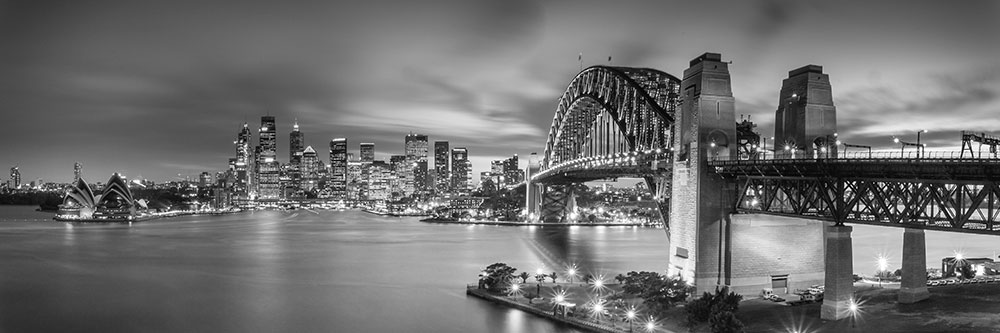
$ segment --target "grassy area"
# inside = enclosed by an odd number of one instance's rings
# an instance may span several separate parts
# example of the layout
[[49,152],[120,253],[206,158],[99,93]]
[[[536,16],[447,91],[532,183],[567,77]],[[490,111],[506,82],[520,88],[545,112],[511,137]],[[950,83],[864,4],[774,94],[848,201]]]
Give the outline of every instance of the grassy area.
[[915,304],[897,304],[898,289],[862,287],[856,289],[857,299],[862,302],[861,313],[856,320],[824,321],[819,318],[820,303],[797,306],[788,306],[763,300],[749,300],[741,303],[738,318],[747,325],[747,332],[965,332],[1000,332],[1000,283],[935,287],[931,289],[931,298]]

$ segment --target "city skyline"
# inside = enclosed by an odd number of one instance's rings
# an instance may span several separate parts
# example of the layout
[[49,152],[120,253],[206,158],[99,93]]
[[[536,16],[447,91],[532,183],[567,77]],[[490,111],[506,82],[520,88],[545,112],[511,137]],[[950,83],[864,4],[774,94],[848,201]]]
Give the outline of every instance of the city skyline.
[[994,131],[1000,124],[993,116],[1000,107],[1000,68],[997,64],[998,3],[969,1],[960,6],[940,2],[806,3],[771,1],[726,4],[726,13],[711,11],[712,6],[656,2],[619,5],[590,2],[436,2],[414,7],[408,3],[335,4],[308,1],[293,5],[226,1],[155,4],[106,2],[61,5],[13,1],[0,12],[0,39],[7,47],[0,51],[0,109],[14,126],[0,134],[0,165],[20,167],[25,179],[70,182],[74,162],[83,162],[85,176],[123,172],[128,176],[159,180],[225,169],[232,152],[232,135],[244,121],[254,124],[260,115],[275,115],[279,134],[276,157],[286,156],[285,135],[297,118],[309,146],[320,148],[337,136],[377,144],[377,159],[387,159],[386,152],[401,152],[399,137],[411,131],[468,147],[475,175],[489,168],[490,161],[542,151],[557,97],[580,67],[602,65],[652,67],[678,76],[689,59],[704,52],[721,52],[731,61],[737,114],[750,114],[765,138],[771,136],[780,85],[789,70],[808,64],[822,65],[830,76],[842,136],[846,142],[892,148],[892,135],[912,139],[918,129],[931,129],[922,138],[931,148],[960,147],[959,130]]

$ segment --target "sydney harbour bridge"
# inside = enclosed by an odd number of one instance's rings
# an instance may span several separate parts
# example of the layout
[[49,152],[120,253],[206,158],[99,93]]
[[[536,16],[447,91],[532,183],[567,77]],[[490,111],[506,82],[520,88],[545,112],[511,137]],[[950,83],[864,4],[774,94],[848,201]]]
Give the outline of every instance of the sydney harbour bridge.
[[959,155],[924,154],[917,145],[917,154],[847,156],[838,150],[842,145],[837,139],[836,114],[829,77],[820,66],[810,65],[790,71],[778,95],[773,150],[767,150],[751,123],[736,121],[729,71],[720,54],[706,53],[692,60],[680,78],[655,69],[601,66],[586,68],[575,76],[558,102],[541,161],[528,166],[528,210],[545,222],[565,221],[573,210],[572,184],[607,178],[630,177],[644,178],[665,219],[670,251],[670,274],[677,274],[696,287],[699,293],[724,285],[748,295],[770,287],[802,288],[823,283],[827,291],[820,315],[826,320],[848,317],[853,295],[851,223],[904,228],[900,303],[913,303],[929,297],[925,275],[926,250],[924,230],[1000,235],[1000,160],[969,156]]

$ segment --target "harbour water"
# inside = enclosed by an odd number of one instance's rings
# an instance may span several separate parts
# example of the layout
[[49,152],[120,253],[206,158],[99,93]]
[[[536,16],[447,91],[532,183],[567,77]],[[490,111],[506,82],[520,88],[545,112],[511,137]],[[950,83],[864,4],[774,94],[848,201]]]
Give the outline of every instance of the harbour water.
[[[262,211],[219,216],[188,216],[131,224],[74,224],[50,221],[51,214],[32,211],[34,207],[0,205],[0,332],[60,331],[395,332],[575,332],[571,328],[466,296],[465,285],[474,282],[480,270],[490,263],[504,262],[532,274],[537,268],[563,275],[568,264],[576,264],[582,271],[611,276],[630,270],[664,271],[667,267],[668,246],[663,229],[631,227],[524,227],[427,224],[412,218],[383,217],[355,211]],[[877,253],[889,255],[891,267],[899,268],[902,229],[855,225],[854,234],[855,272],[873,271]],[[1000,247],[1000,237],[928,231],[928,266],[940,267],[940,258],[959,250],[972,257],[993,255]]]
[[403,332],[571,332],[575,331],[528,314],[465,296],[465,285],[476,281],[479,271],[492,262],[503,262],[532,273],[538,268],[563,274],[567,263],[575,263],[583,270],[618,274],[626,270],[666,270],[666,235],[661,229],[626,227],[521,228],[517,227],[444,225],[423,223],[414,218],[390,218],[353,211],[262,211],[220,216],[189,216],[131,224],[81,224],[11,221],[47,216],[28,207],[0,206],[0,323],[1,332],[52,331]]

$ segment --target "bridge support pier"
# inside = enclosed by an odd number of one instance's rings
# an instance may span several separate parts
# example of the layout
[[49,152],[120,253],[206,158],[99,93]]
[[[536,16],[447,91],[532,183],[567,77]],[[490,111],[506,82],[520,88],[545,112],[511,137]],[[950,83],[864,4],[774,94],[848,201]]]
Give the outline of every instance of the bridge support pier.
[[826,239],[825,263],[826,267],[824,302],[821,307],[821,319],[828,320],[838,320],[851,316],[850,305],[854,302],[852,241],[851,234],[853,228],[849,226],[835,225],[827,228]]
[[905,304],[915,303],[929,298],[929,292],[926,283],[927,279],[926,274],[926,252],[925,233],[923,229],[906,228],[903,235],[902,272],[901,288],[898,297],[898,302]]

